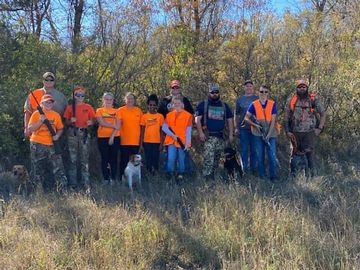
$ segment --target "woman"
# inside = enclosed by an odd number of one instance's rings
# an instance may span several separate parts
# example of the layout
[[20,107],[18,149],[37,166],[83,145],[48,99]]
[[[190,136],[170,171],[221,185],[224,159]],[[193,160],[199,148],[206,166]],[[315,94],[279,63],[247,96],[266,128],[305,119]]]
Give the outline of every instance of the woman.
[[[181,180],[183,179],[183,174],[185,171],[185,151],[189,151],[191,144],[191,138],[192,116],[191,114],[184,110],[184,105],[182,96],[174,97],[172,101],[174,110],[168,113],[164,123],[162,129],[166,134],[164,144],[168,147],[167,164],[166,171],[170,174],[174,172],[175,162],[177,158],[178,161],[178,179]],[[179,138],[184,145],[184,149],[183,150],[178,142]]]
[[[117,109],[113,108],[114,98],[113,94],[109,92],[104,93],[102,100],[102,108],[97,109],[96,114],[96,119],[99,124],[98,133],[98,146],[101,156],[101,168],[104,179],[104,183],[107,184],[113,185],[115,182],[116,173],[117,169],[117,158],[120,141],[120,120],[117,111]],[[109,170],[108,165],[110,165],[110,173]]]
[[140,142],[140,122],[143,115],[141,109],[135,106],[136,101],[135,94],[128,92],[124,99],[126,105],[118,109],[118,111],[120,122],[121,140],[120,149],[121,153],[120,168],[120,178],[121,180],[130,157],[133,154],[137,154],[139,150]]
[[[265,147],[267,147],[267,152],[269,164],[270,174],[270,180],[273,181],[277,179],[276,168],[277,163],[276,152],[276,137],[279,132],[279,127],[276,123],[276,119],[277,111],[276,105],[274,101],[268,99],[268,95],[270,90],[270,87],[264,85],[260,87],[259,95],[259,99],[253,102],[249,107],[245,117],[245,120],[251,127],[252,134],[254,135],[254,143],[257,157],[258,161],[259,171],[259,177],[264,178],[266,174],[265,165]],[[256,117],[256,121],[251,120],[252,116]]]
[[146,167],[148,171],[154,175],[159,169],[159,154],[162,149],[163,142],[163,138],[161,130],[164,120],[163,115],[157,112],[158,100],[157,95],[153,94],[148,97],[147,102],[148,108],[148,112],[142,116],[140,125],[141,125],[141,145],[144,149],[146,161]]
[[70,164],[68,173],[69,175],[69,186],[73,188],[77,188],[77,163],[80,163],[81,174],[85,189],[90,188],[89,169],[90,137],[88,130],[93,124],[93,119],[95,116],[95,112],[91,105],[84,103],[85,95],[85,89],[78,87],[74,90],[75,108],[75,113],[73,114],[73,105],[68,105],[63,115],[67,126],[71,126],[71,130],[67,132],[70,157]]
[[[41,106],[45,115],[40,115],[39,111],[35,111],[30,117],[28,129],[31,134],[30,141],[30,149],[32,164],[33,162],[32,180],[35,185],[41,183],[43,185],[44,181],[45,170],[48,162],[51,166],[51,170],[54,175],[58,189],[66,188],[68,181],[66,177],[62,160],[61,155],[56,155],[54,147],[54,141],[57,141],[63,132],[63,126],[61,116],[53,110],[53,107],[55,102],[53,98],[50,94],[42,95]],[[56,134],[53,137],[45,123],[46,119],[50,122],[52,128]]]

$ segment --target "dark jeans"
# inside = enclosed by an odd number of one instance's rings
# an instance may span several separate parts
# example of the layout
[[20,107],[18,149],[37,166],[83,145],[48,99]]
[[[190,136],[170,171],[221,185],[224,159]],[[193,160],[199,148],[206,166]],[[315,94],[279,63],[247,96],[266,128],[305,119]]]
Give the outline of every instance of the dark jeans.
[[[240,142],[239,144],[239,148],[244,170],[247,171],[254,171],[256,170],[256,166],[257,160],[254,142],[254,135],[252,134],[250,129],[240,129],[239,132],[239,138]],[[250,148],[250,165],[249,167],[248,156],[248,152]]]
[[254,141],[255,149],[258,160],[259,173],[259,177],[265,177],[266,173],[265,162],[265,149],[266,149],[268,160],[270,175],[271,178],[275,178],[277,177],[276,170],[276,142],[275,138],[270,138],[269,141],[272,150],[271,152],[269,146],[265,143],[262,137],[256,136],[254,136]]
[[[111,175],[111,179],[115,180],[117,168],[117,158],[120,142],[120,137],[116,137],[115,136],[113,145],[109,145],[108,140],[109,142],[109,138],[98,138],[98,146],[101,156],[101,168],[104,179],[105,180],[110,180],[110,173]],[[108,165],[110,165],[110,169],[109,171]]]
[[159,169],[159,149],[160,143],[143,143],[143,146],[145,154],[146,163],[146,167],[149,172],[151,172],[153,167],[157,172]]
[[122,175],[123,175],[128,162],[129,162],[130,156],[134,154],[138,154],[139,148],[139,146],[131,145],[121,145],[120,148],[121,155],[120,156],[120,179],[122,179]]

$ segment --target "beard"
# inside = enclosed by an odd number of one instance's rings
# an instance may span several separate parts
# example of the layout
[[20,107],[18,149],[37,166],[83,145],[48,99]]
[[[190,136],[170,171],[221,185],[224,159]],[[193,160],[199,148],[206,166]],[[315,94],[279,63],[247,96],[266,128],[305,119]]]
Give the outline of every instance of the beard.
[[220,95],[218,95],[214,97],[209,98],[211,99],[211,101],[216,102],[220,99]]
[[297,94],[300,99],[306,99],[308,96],[308,90],[307,90],[303,92],[297,91]]

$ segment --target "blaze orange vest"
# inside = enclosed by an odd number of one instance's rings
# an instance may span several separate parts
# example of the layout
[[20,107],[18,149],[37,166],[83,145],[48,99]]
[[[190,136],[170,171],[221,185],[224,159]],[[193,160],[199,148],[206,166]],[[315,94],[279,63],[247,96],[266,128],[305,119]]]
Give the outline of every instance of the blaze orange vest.
[[[253,103],[257,120],[262,127],[265,131],[267,133],[270,127],[272,116],[272,112],[275,102],[271,100],[267,100],[267,103],[265,108],[262,107],[260,100],[257,100],[253,102]],[[277,122],[276,125],[271,135],[271,137],[275,137],[279,134],[280,130],[280,126]],[[259,132],[257,128],[250,127],[252,132],[255,136],[262,136],[261,132]]]
[[[173,110],[166,115],[166,121],[169,127],[172,129],[176,136],[178,136],[185,145],[186,141],[186,133],[187,125],[189,122],[192,116],[191,114],[184,110],[183,109],[177,117],[176,116],[176,112],[177,111]],[[176,144],[174,145],[178,148],[181,146],[177,143],[179,142],[174,141],[172,137],[168,135],[166,135],[164,142],[165,145]],[[190,142],[189,146],[191,146],[191,139]]]
[[[31,114],[35,111],[38,105],[37,104],[34,98],[30,92],[29,97],[29,99],[30,105],[32,109],[32,111],[29,111],[27,108],[27,111]],[[41,99],[44,93],[44,89],[42,88],[40,89],[34,90],[33,93],[35,95],[36,99],[40,105]]]
[[[311,113],[314,113],[315,111],[315,99],[316,95],[312,93],[310,94],[309,107],[311,111]],[[294,112],[296,103],[298,99],[297,95],[294,95],[291,100],[290,103],[290,108],[291,112]]]

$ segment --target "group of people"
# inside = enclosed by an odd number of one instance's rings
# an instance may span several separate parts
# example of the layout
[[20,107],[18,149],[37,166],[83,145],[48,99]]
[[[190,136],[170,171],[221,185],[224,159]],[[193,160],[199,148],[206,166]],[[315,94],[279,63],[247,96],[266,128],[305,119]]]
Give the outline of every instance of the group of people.
[[[202,174],[206,179],[214,177],[214,173],[226,144],[234,142],[234,135],[239,137],[240,154],[245,172],[250,173],[258,172],[258,176],[264,179],[267,175],[265,165],[265,152],[267,152],[271,180],[277,179],[276,138],[280,131],[279,126],[276,121],[277,113],[276,103],[269,98],[270,87],[264,85],[259,88],[259,96],[254,94],[254,84],[251,79],[244,82],[244,94],[236,100],[234,115],[228,104],[220,99],[220,88],[214,84],[209,87],[207,98],[198,103],[195,112],[189,99],[182,95],[180,81],[174,79],[170,84],[170,95],[160,100],[154,93],[147,98],[147,114],[136,105],[136,96],[132,93],[126,93],[124,100],[125,105],[119,108],[114,108],[114,95],[109,92],[102,94],[102,106],[95,111],[92,106],[84,102],[86,91],[81,87],[75,88],[73,94],[73,104],[69,105],[65,96],[55,89],[55,75],[47,71],[43,76],[43,88],[34,91],[27,98],[24,108],[24,135],[30,138],[30,150],[32,162],[31,178],[35,184],[44,182],[44,170],[49,163],[59,188],[69,186],[75,188],[77,184],[77,165],[80,165],[81,177],[86,188],[90,188],[89,171],[90,136],[89,128],[97,123],[97,136],[98,146],[101,156],[101,167],[104,183],[114,185],[118,167],[118,151],[120,150],[119,170],[121,179],[131,155],[138,154],[140,149],[144,149],[147,171],[155,175],[159,170],[159,154],[164,150],[164,171],[173,178],[176,167],[176,176],[180,181],[190,169],[189,152],[191,146],[192,128],[194,121],[199,141],[203,143],[203,165]],[[324,127],[325,121],[325,109],[316,95],[309,93],[307,81],[299,80],[295,94],[286,104],[283,124],[286,134],[297,145],[297,149],[306,148],[304,154],[308,160],[310,169],[314,169],[314,159],[315,139]],[[61,155],[55,152],[54,141],[60,141],[61,145],[67,144],[69,149],[69,164],[66,175]],[[52,124],[53,134],[43,122],[48,120]],[[68,128],[64,129],[63,122]],[[39,105],[43,109],[38,111]],[[292,156],[296,154],[294,150]]]

